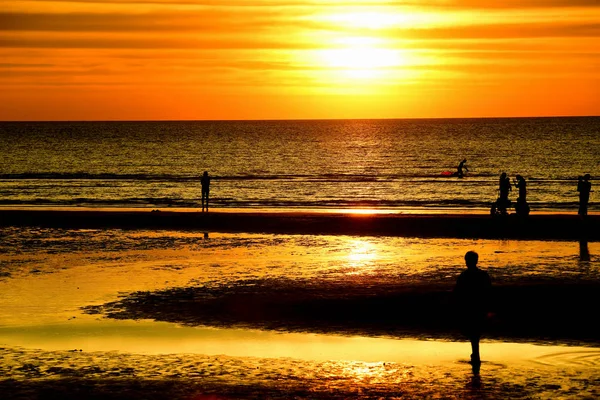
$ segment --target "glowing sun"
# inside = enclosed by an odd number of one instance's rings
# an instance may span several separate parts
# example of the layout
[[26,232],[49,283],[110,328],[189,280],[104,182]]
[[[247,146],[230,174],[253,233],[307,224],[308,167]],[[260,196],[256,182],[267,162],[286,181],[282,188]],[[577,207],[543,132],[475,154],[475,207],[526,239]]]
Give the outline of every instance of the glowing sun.
[[322,50],[320,55],[323,65],[331,69],[343,72],[345,75],[360,78],[369,78],[379,76],[388,69],[394,68],[403,64],[403,58],[400,50],[382,47],[380,39],[360,37],[344,38],[337,40],[336,47],[334,48]]

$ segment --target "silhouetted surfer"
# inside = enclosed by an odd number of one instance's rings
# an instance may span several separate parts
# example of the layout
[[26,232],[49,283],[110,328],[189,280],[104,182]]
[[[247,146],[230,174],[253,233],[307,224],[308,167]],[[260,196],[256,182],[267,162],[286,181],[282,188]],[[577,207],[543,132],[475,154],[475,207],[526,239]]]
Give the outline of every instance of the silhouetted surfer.
[[577,190],[579,193],[579,209],[578,214],[582,216],[587,216],[587,210],[591,189],[591,182],[589,182],[591,177],[589,173],[585,175],[578,178],[578,183]]
[[457,168],[457,176],[461,179],[464,175],[463,169],[467,171],[468,173],[468,169],[465,164],[466,164],[467,161],[465,157],[459,164]]
[[204,211],[205,207],[205,199],[206,201],[206,210],[208,213],[209,202],[210,182],[210,178],[207,171],[204,171],[203,175],[201,179],[202,195],[202,211]]
[[457,303],[460,328],[462,332],[470,341],[472,350],[471,359],[474,372],[479,372],[480,360],[479,343],[484,326],[489,306],[491,287],[491,280],[487,272],[482,270],[477,267],[478,259],[478,255],[475,251],[470,251],[465,254],[465,260],[467,269],[461,273],[457,280],[454,292],[455,299]]

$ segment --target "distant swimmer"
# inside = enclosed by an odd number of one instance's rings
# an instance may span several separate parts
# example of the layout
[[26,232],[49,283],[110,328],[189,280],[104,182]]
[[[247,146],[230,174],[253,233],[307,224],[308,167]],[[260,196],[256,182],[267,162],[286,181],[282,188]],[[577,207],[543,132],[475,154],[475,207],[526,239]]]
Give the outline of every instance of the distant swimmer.
[[474,372],[479,372],[480,360],[479,343],[485,324],[488,312],[491,295],[491,280],[487,272],[477,267],[478,259],[478,255],[475,251],[470,251],[465,254],[464,258],[467,268],[459,276],[456,283],[453,294],[456,302],[460,328],[462,333],[468,338],[471,344],[472,353],[470,358]]
[[457,168],[457,175],[460,179],[461,178],[464,176],[463,168],[467,173],[469,171],[466,165],[465,165],[467,161],[465,157],[459,164]]
[[211,178],[209,176],[207,171],[204,171],[203,175],[201,179],[202,195],[202,212],[204,212],[205,206],[205,200],[206,202],[206,210],[208,213],[209,202],[210,182]]
[[590,174],[586,174],[583,176],[578,177],[578,181],[577,190],[579,193],[579,209],[578,214],[582,216],[587,216],[587,211],[591,189]]

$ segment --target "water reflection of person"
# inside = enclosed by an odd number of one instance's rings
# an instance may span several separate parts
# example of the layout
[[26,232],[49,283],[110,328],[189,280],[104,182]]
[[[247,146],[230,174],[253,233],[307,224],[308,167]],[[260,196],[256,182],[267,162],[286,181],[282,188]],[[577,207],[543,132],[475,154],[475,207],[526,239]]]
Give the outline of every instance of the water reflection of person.
[[580,240],[579,243],[579,257],[581,262],[589,262],[590,260],[590,255],[588,245],[588,241],[586,240]]
[[479,343],[487,315],[489,306],[491,291],[491,280],[487,272],[482,270],[477,267],[478,259],[478,255],[475,251],[470,251],[465,254],[465,260],[467,269],[461,273],[457,280],[454,290],[454,296],[456,301],[458,318],[461,331],[470,341],[472,350],[471,359],[471,363],[473,367],[473,372],[478,373],[481,362],[480,360]]
[[474,374],[472,375],[470,380],[467,386],[470,390],[472,395],[474,395],[473,398],[481,398],[481,394],[480,392],[482,385],[481,378],[479,374],[479,366],[475,367],[476,366],[473,366],[473,370]]
[[210,178],[207,171],[204,171],[203,175],[201,179],[202,201],[202,211],[204,211],[205,207],[205,200],[206,202],[206,210],[208,213],[209,202],[210,182]]

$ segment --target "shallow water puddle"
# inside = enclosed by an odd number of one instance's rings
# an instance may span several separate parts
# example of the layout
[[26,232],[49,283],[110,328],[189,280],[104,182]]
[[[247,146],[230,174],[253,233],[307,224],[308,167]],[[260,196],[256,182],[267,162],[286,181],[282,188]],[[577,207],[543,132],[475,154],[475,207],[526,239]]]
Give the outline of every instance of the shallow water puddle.
[[[308,333],[287,333],[242,329],[225,329],[206,327],[185,327],[168,323],[148,321],[122,321],[101,320],[97,321],[75,321],[61,324],[20,327],[0,327],[0,346],[40,349],[50,351],[81,350],[87,352],[111,352],[147,354],[173,354],[178,353],[212,355],[222,355],[234,357],[287,358],[318,361],[333,360],[350,360],[368,362],[387,362],[421,364],[440,364],[467,361],[470,350],[469,343],[434,340],[421,340],[329,335]],[[600,367],[600,349],[589,347],[536,345],[532,344],[483,341],[481,347],[484,362],[512,365],[517,364],[564,365]]]

